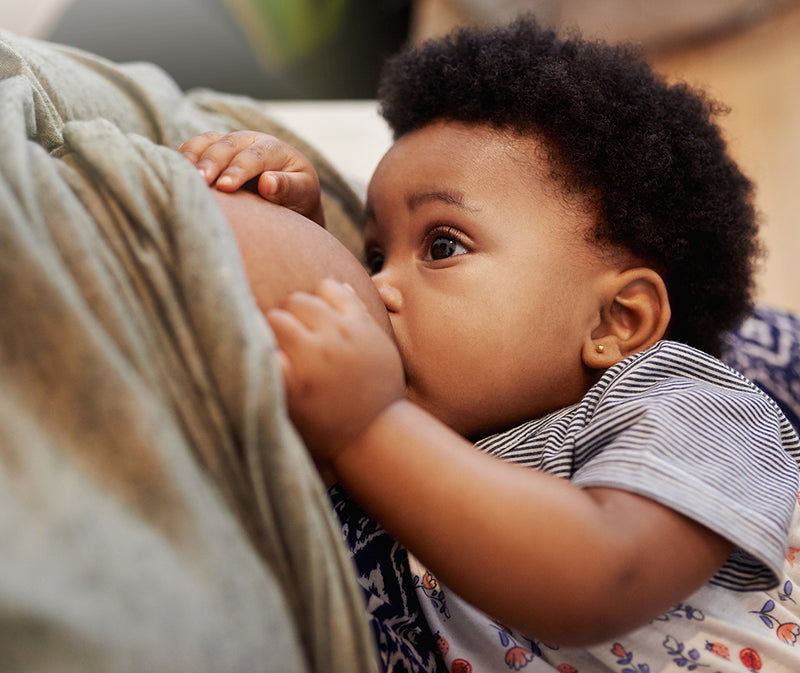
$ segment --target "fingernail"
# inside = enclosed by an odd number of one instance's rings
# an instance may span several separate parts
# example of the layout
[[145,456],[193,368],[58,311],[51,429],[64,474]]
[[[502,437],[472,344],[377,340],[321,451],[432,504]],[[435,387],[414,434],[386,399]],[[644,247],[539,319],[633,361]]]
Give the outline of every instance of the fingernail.
[[264,173],[264,180],[268,193],[275,193],[278,188],[278,182],[276,177],[272,174]]
[[231,177],[227,175],[224,175],[219,177],[216,182],[218,186],[229,186],[233,184],[233,181]]

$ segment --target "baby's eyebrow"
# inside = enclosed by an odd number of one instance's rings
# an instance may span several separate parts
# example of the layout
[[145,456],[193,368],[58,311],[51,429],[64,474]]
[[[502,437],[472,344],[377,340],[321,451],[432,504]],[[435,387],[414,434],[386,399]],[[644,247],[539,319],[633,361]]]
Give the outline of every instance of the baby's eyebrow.
[[[474,212],[480,211],[480,207],[470,204],[467,200],[463,192],[447,189],[428,189],[424,190],[420,190],[409,195],[406,199],[406,206],[410,211],[414,211],[426,203],[435,202],[441,202],[467,211]],[[375,213],[373,204],[368,199],[365,205],[364,216],[365,221],[375,221]]]
[[476,211],[480,209],[469,204],[462,192],[446,189],[435,189],[415,192],[409,195],[406,200],[407,207],[412,211],[429,202],[442,202],[469,211]]

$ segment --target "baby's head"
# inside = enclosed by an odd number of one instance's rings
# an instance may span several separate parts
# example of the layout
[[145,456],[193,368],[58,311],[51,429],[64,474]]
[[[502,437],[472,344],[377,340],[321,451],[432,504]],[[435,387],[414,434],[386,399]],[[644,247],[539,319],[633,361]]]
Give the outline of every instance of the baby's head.
[[397,139],[378,167],[369,186],[365,248],[368,266],[389,313],[408,377],[409,396],[462,434],[472,436],[503,428],[578,401],[604,369],[668,336],[716,354],[722,335],[749,306],[753,260],[758,250],[749,183],[726,155],[723,140],[710,120],[714,107],[683,86],[668,87],[628,50],[575,40],[563,42],[528,19],[494,31],[467,30],[398,55],[388,62],[380,90],[381,108]]
[[386,65],[379,94],[381,110],[397,138],[444,118],[472,125],[485,124],[545,142],[552,174],[566,199],[579,197],[593,210],[594,220],[588,235],[598,244],[625,248],[659,272],[666,283],[673,315],[668,336],[718,356],[722,337],[750,308],[754,265],[759,252],[750,184],[727,154],[724,141],[712,119],[719,107],[683,84],[669,86],[632,49],[575,39],[562,39],[538,26],[533,19],[523,19],[509,26],[491,30],[468,29],[394,56]]

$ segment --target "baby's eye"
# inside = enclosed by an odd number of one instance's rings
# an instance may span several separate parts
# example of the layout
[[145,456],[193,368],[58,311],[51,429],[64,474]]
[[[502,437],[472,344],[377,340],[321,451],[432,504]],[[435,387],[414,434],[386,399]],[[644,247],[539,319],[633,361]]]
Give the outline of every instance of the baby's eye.
[[452,236],[448,235],[437,235],[432,241],[429,250],[430,260],[441,260],[468,252],[464,245]]
[[365,256],[367,269],[370,275],[374,275],[381,271],[384,263],[384,256],[381,252],[373,250],[374,251],[368,251]]

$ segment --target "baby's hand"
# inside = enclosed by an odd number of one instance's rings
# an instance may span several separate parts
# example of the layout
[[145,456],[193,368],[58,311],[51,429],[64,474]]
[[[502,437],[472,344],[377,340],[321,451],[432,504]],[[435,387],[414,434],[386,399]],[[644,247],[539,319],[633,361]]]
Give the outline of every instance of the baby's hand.
[[354,442],[389,405],[405,396],[405,380],[401,360],[394,342],[369,314],[364,304],[350,287],[327,278],[320,283],[313,294],[297,292],[291,295],[282,309],[270,310],[266,316],[278,342],[290,416],[318,463],[331,463],[338,453]]
[[225,135],[209,132],[190,139],[180,145],[177,150],[193,163],[209,185],[216,181],[216,188],[221,191],[232,192],[240,188],[251,179],[258,177],[258,193],[265,199],[296,211],[325,227],[324,216],[321,204],[319,179],[311,162],[294,147],[270,135],[253,131],[237,131]]

